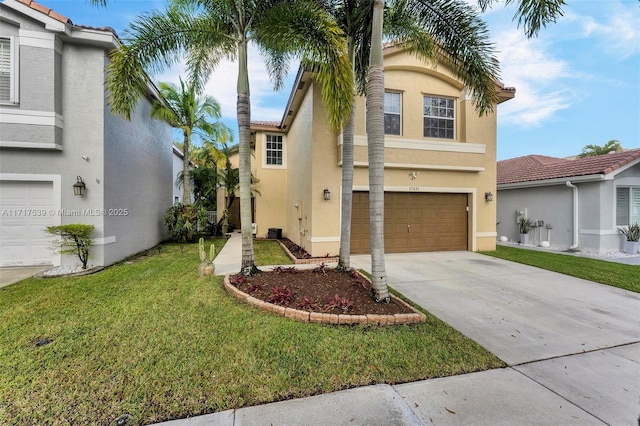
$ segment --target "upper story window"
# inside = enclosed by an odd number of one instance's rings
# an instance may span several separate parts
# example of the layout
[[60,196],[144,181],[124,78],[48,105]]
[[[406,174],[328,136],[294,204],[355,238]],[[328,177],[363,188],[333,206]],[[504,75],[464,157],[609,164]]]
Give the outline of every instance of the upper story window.
[[424,96],[423,105],[423,125],[424,137],[447,139],[454,139],[455,119],[455,103],[454,99],[431,96]]
[[640,188],[622,187],[618,187],[616,190],[616,226],[628,226],[636,223],[640,223]]
[[384,133],[390,135],[401,135],[401,93],[395,92],[388,92],[386,91],[384,95]]
[[18,103],[18,88],[17,84],[18,80],[18,71],[17,48],[14,37],[0,37],[0,103]]
[[284,164],[283,160],[284,156],[284,152],[283,135],[278,135],[266,134],[265,157],[265,165],[281,166]]

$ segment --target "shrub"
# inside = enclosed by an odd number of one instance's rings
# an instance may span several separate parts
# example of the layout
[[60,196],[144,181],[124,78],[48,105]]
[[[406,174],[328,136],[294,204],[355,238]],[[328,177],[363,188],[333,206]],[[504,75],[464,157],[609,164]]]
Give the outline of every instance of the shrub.
[[640,225],[637,223],[634,224],[629,226],[628,229],[622,228],[623,227],[618,227],[619,231],[625,236],[627,241],[633,242],[637,242],[640,241]]
[[178,203],[168,209],[164,217],[164,221],[173,239],[180,242],[191,242],[195,241],[195,235],[198,223],[206,224],[207,218],[207,214],[205,209],[199,206],[193,205],[186,205]]
[[93,244],[93,240],[92,236],[94,229],[94,225],[80,224],[66,224],[68,225],[47,226],[47,233],[60,237],[52,243],[58,248],[58,253],[63,254],[74,254],[78,256],[82,264],[82,269],[86,269],[90,249]]
[[291,301],[292,295],[292,291],[285,286],[280,288],[276,286],[272,288],[272,294],[268,301],[270,303],[278,305],[289,305]]

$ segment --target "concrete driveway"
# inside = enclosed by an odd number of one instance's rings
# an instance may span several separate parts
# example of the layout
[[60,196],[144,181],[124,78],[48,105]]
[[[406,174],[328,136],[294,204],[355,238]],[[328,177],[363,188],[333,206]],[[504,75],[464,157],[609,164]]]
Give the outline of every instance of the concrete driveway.
[[[396,390],[414,409],[425,424],[515,424],[549,424],[579,423],[637,424],[640,408],[640,294],[470,252],[440,252],[432,253],[386,255],[386,266],[390,285],[415,302],[483,346],[508,364],[511,368],[395,386]],[[370,271],[370,256],[352,256],[352,266]],[[576,406],[581,414],[570,412]],[[450,411],[456,411],[455,420]]]
[[41,266],[17,267],[4,267],[0,268],[0,288],[20,281],[27,278],[31,277],[40,272],[45,271],[53,267],[50,265],[45,265]]
[[[640,295],[616,288],[470,252],[438,252],[438,253],[392,254],[385,255],[389,285],[483,346],[510,365],[514,365],[561,356],[623,345],[640,341]],[[370,256],[352,256],[352,266],[370,271]]]

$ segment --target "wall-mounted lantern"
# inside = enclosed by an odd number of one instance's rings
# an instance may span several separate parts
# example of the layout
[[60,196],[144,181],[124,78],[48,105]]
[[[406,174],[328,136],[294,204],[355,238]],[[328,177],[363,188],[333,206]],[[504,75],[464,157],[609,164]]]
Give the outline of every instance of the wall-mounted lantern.
[[330,189],[324,189],[323,193],[323,197],[325,201],[326,201],[330,200],[331,194],[329,190]]
[[493,201],[493,194],[490,192],[485,192],[484,197],[485,195],[485,201],[489,202],[492,201]]
[[77,175],[77,182],[73,184],[74,195],[79,196],[83,196],[85,192],[86,186],[81,177]]

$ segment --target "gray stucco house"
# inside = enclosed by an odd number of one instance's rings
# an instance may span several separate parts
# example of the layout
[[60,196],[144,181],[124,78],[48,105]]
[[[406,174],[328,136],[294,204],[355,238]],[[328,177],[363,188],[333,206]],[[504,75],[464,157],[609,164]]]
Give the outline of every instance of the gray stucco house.
[[542,241],[548,241],[553,246],[565,249],[574,248],[585,251],[609,252],[624,250],[624,238],[618,230],[618,226],[627,226],[640,221],[640,148],[593,157],[569,159],[532,155],[505,160],[497,162],[497,206],[498,236],[506,236],[513,241],[518,241],[518,228],[517,221],[520,216],[527,217],[537,223],[530,232],[530,243],[538,244]]
[[[29,0],[5,0],[0,5],[0,246],[0,266],[77,263],[73,257],[54,255],[44,228],[49,224],[86,223],[95,225],[95,246],[92,250],[89,265],[108,265],[155,245],[166,237],[162,217],[172,202],[172,146],[171,129],[166,123],[150,119],[150,103],[160,96],[153,85],[149,85],[146,99],[141,100],[130,121],[112,115],[107,104],[104,82],[108,54],[119,42],[113,29],[81,26],[46,7]],[[74,195],[74,185],[80,177],[85,186],[84,196]]]

